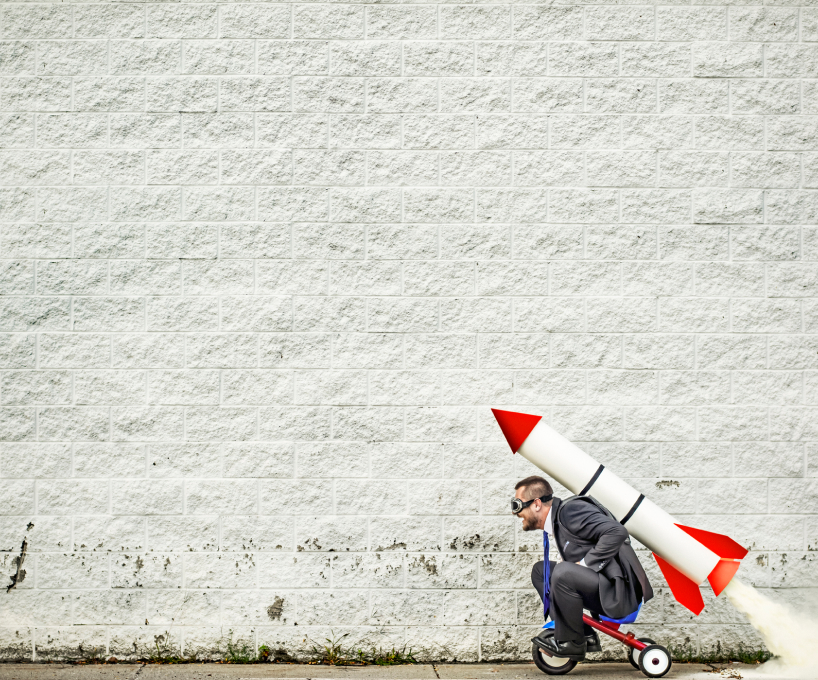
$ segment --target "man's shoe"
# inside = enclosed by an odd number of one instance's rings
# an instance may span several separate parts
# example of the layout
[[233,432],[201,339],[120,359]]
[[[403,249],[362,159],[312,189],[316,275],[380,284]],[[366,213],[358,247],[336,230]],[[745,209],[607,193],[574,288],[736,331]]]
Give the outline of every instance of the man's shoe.
[[602,649],[599,637],[594,629],[590,634],[585,635],[586,649],[587,653],[601,652]]
[[582,644],[578,644],[571,641],[562,642],[558,641],[552,636],[544,639],[537,637],[532,640],[535,644],[545,651],[553,656],[561,658],[565,658],[576,661],[581,661],[585,658],[586,652],[586,644],[584,640]]
[[531,640],[536,641],[542,642],[546,639],[553,636],[555,632],[553,628],[545,628],[540,631],[536,637]]

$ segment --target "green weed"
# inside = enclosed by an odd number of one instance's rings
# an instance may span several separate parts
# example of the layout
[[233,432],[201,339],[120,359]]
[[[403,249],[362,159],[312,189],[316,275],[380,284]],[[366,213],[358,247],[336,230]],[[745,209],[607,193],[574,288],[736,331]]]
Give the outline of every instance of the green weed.
[[397,650],[393,647],[391,651],[385,652],[373,648],[372,653],[369,658],[370,663],[382,666],[413,664],[418,663],[410,647],[407,653],[405,646],[401,650]]
[[161,664],[174,664],[189,663],[194,660],[176,655],[170,632],[154,636],[154,646],[147,649],[143,656],[142,660],[152,663]]
[[317,645],[313,644],[311,657],[308,663],[332,665],[374,665],[385,666],[411,664],[418,663],[411,649],[407,651],[405,647],[399,650],[393,648],[389,651],[373,648],[369,653],[360,648],[344,647],[342,641],[348,634],[343,635],[336,639],[331,630],[332,638],[326,638],[324,643]]
[[239,644],[235,644],[228,639],[227,646],[227,650],[224,655],[223,663],[234,664],[242,664],[255,663],[258,659],[258,655],[254,653],[252,649],[243,641]]
[[[267,645],[260,645],[258,652],[254,652],[251,646],[244,639],[233,643],[233,632],[231,629],[226,639],[226,649],[223,653],[223,657],[220,663],[231,664],[251,664],[270,661],[271,650]],[[218,646],[220,653],[222,649],[222,640]]]
[[336,640],[332,631],[331,632],[332,638],[325,638],[325,644],[312,645],[310,662],[331,665],[349,665],[350,662],[343,650],[341,642],[349,634],[345,634]]

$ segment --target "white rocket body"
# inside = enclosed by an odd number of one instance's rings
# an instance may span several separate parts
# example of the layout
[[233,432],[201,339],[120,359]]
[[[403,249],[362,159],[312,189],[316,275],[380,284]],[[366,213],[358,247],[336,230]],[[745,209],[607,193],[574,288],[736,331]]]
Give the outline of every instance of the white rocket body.
[[735,574],[748,551],[729,537],[679,524],[666,512],[545,423],[541,416],[491,409],[513,452],[519,453],[575,494],[589,494],[604,505],[618,521],[625,525],[631,535],[651,550],[676,600],[698,615],[705,606],[698,586],[708,580],[716,595],[720,594]]
[[[721,558],[678,527],[674,518],[645,497],[627,522],[627,528],[630,534],[653,552],[661,556],[698,585],[706,580]],[[540,419],[517,452],[575,494],[579,493],[598,470],[599,463]],[[624,518],[639,498],[640,493],[605,467],[588,492],[608,509],[618,521]]]

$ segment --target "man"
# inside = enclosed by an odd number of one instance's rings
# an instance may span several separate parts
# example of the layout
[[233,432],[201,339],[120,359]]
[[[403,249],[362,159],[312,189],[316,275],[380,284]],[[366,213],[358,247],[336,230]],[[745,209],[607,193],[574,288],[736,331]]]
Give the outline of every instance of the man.
[[653,592],[644,570],[630,544],[628,531],[590,496],[577,496],[564,501],[554,497],[551,485],[542,477],[532,476],[517,482],[512,510],[522,521],[523,531],[543,530],[546,560],[548,560],[549,533],[553,537],[563,561],[559,563],[550,560],[537,562],[532,569],[532,581],[555,625],[554,634],[544,630],[534,641],[555,656],[582,661],[587,651],[601,651],[596,631],[582,622],[583,609],[612,618],[622,618],[636,611],[640,603],[651,599]]

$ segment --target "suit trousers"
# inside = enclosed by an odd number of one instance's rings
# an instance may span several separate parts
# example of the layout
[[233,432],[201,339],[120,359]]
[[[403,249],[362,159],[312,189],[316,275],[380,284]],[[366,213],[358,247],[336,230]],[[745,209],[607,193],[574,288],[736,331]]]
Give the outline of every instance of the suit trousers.
[[[583,609],[600,614],[604,614],[599,593],[600,574],[592,569],[575,563],[550,561],[550,617],[555,623],[555,640],[562,642],[571,641],[581,645],[586,634],[590,634],[593,629],[582,622]],[[532,582],[541,599],[543,598],[543,561],[539,561],[533,566],[531,574]]]

